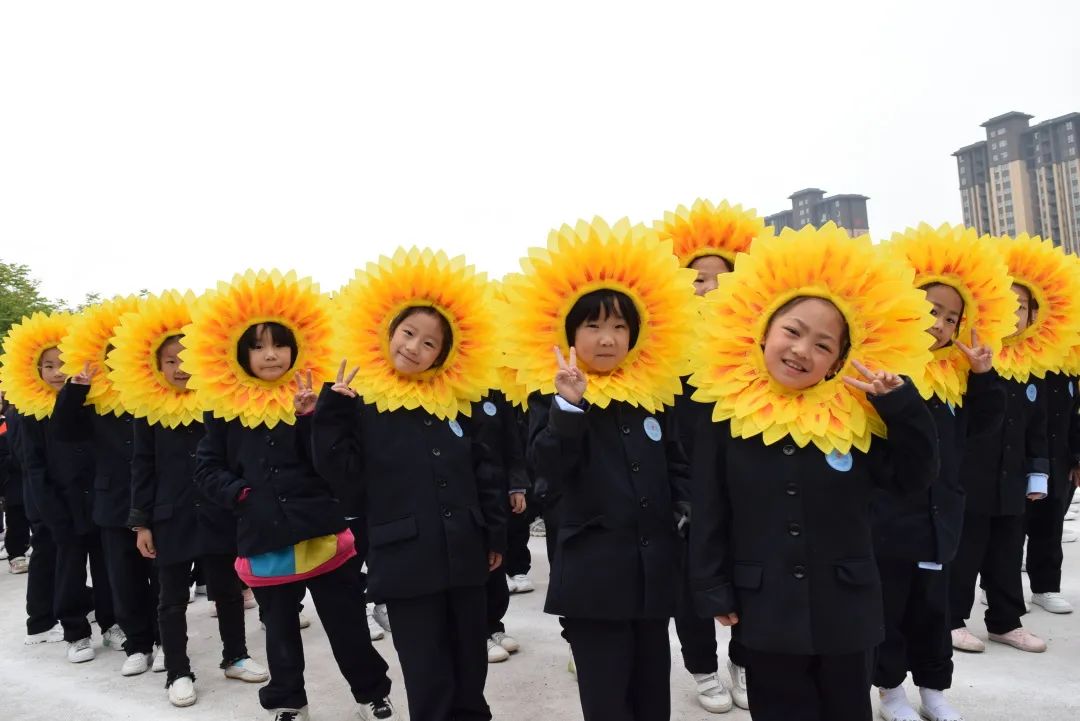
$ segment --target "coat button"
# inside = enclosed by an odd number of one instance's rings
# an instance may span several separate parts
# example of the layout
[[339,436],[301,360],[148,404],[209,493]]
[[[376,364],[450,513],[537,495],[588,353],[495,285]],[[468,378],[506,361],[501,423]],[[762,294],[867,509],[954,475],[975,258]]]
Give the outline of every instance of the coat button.
[[621,428],[622,433],[625,435],[629,435],[631,430],[629,426],[625,425],[624,424]]
[[647,547],[649,544],[649,538],[643,535],[640,539],[640,545],[643,547]]
[[786,485],[785,490],[786,494],[790,496],[794,496],[798,495],[798,486],[794,483],[790,483]]
[[642,509],[648,508],[649,504],[649,499],[646,497],[642,497],[640,500],[640,505]]
[[796,565],[793,569],[793,577],[799,580],[804,579],[806,575],[806,568],[802,565]]
[[432,426],[432,421],[430,418],[426,418],[423,420],[423,424],[428,427]]
[[637,472],[640,471],[640,464],[635,461],[631,463],[630,467],[633,472]]
[[801,526],[797,523],[789,523],[788,531],[791,536],[799,536],[801,532]]
[[277,474],[279,471],[279,469],[275,466],[270,469],[272,474]]
[[190,458],[194,458],[196,457],[196,453],[194,452],[189,452],[189,454],[188,454]]
[[433,448],[431,452],[433,456],[437,457],[441,456],[441,452],[439,448]]
[[452,517],[452,512],[451,510],[447,508],[443,508],[442,513],[443,517],[448,519]]
[[785,455],[790,456],[795,453],[795,447],[791,445],[785,445],[782,450]]
[[441,478],[437,480],[437,486],[440,488],[446,488],[447,486],[447,482],[445,479]]
[[125,440],[125,445],[131,445],[132,443],[132,441],[130,440]]
[[287,500],[287,498],[283,496],[279,496],[277,500],[281,503],[285,503]]

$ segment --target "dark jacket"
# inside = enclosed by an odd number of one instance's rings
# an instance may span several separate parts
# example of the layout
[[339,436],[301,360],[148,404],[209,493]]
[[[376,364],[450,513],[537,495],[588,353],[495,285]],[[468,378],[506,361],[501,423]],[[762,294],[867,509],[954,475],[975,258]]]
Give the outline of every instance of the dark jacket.
[[697,440],[694,462],[694,521],[691,527],[691,581],[697,612],[704,617],[739,613],[734,636],[749,648],[768,653],[811,655],[855,653],[874,647],[884,638],[881,586],[871,538],[871,504],[875,488],[885,487],[904,494],[924,491],[939,472],[938,444],[932,417],[910,381],[903,388],[871,400],[888,427],[888,440],[874,438],[868,452],[824,454],[812,444],[799,449],[789,437],[767,446],[759,436],[750,439],[732,438],[728,421],[703,426]]
[[711,414],[714,407],[714,403],[705,403],[693,400],[692,395],[697,389],[690,385],[688,377],[683,377],[682,381],[683,393],[675,398],[674,411],[677,421],[680,440],[686,457],[692,460],[694,456],[694,442],[699,431],[701,425],[711,423]]
[[533,489],[533,483],[527,468],[525,457],[528,429],[526,416],[523,410],[512,405],[501,391],[493,389],[483,401],[474,405],[472,412],[475,419],[482,413],[495,423],[499,432],[495,439],[499,445],[498,451],[508,491],[524,491],[529,494]]
[[211,554],[236,555],[236,522],[230,510],[209,501],[197,488],[194,481],[197,447],[204,434],[202,424],[196,423],[171,429],[158,425],[151,426],[144,418],[134,421],[134,452],[132,462],[131,506],[128,519],[128,527],[142,526],[152,529],[159,564],[166,565],[189,561]]
[[94,531],[93,512],[94,455],[91,443],[63,441],[57,436],[55,419],[50,417],[39,420],[33,417],[21,417],[18,433],[25,480],[26,495],[33,499],[34,510],[51,532],[58,543],[65,543]]
[[979,447],[986,435],[1000,435],[1005,411],[1005,390],[1001,378],[993,371],[983,374],[970,374],[963,405],[957,408],[934,396],[925,402],[935,422],[939,444],[941,471],[928,490],[904,496],[885,488],[878,488],[874,500],[874,527],[875,551],[879,557],[921,562],[950,563],[956,555],[963,523],[965,493],[959,481],[960,465],[967,447]]
[[0,415],[0,493],[4,498],[5,506],[23,506],[22,473],[13,446],[13,440],[14,434],[8,425],[6,415]]
[[606,408],[591,406],[582,414],[561,409],[552,396],[533,394],[529,400],[530,440],[527,456],[537,475],[543,477],[559,498],[560,516],[545,612],[571,617],[621,620],[672,616],[679,584],[678,563],[680,548],[675,515],[688,513],[688,465],[681,446],[674,414],[655,414],[623,402],[613,402]]
[[1070,470],[1080,464],[1080,419],[1077,414],[1080,409],[1080,397],[1075,377],[1052,373],[1046,376],[1044,386],[1047,397],[1048,447],[1050,467],[1049,496],[1053,498],[1062,498],[1069,493],[1072,482],[1069,476]]
[[21,429],[24,418],[14,406],[8,405],[5,417],[7,428],[6,434],[9,451],[8,463],[9,483],[18,483],[19,487],[18,494],[22,501],[25,514],[28,520],[33,524],[41,521],[40,512],[32,494],[27,485],[28,479],[25,470],[25,455],[22,446],[22,433]]
[[319,472],[335,483],[345,497],[359,496],[366,511],[369,547],[367,559],[369,591],[374,601],[418,597],[457,587],[484,585],[488,577],[487,553],[505,551],[505,528],[508,500],[499,444],[502,428],[483,412],[451,422],[439,420],[421,409],[379,412],[375,406],[331,391],[328,384],[320,395],[313,418],[314,458]]
[[985,516],[1014,516],[1025,514],[1028,477],[1031,473],[1049,473],[1047,437],[1046,394],[1043,380],[1032,378],[1029,383],[1002,381],[1007,394],[1004,420],[1000,432],[984,436],[978,444],[969,444],[960,469],[960,479],[966,493],[966,512]]
[[80,385],[68,382],[58,394],[51,421],[56,438],[62,441],[76,443],[89,443],[94,465],[93,522],[99,526],[111,528],[125,528],[130,504],[131,463],[133,450],[132,416],[128,414],[117,415],[99,415],[92,406],[85,405],[89,389],[89,385]]
[[[234,512],[237,522],[236,538],[238,555],[248,557],[289,547],[304,540],[342,532],[346,527],[345,514],[329,483],[317,474],[311,461],[311,417],[298,417],[294,426],[279,422],[273,429],[263,426],[248,429],[238,421],[224,421],[207,412],[204,416],[205,435],[197,446],[195,483],[206,498]],[[239,498],[244,488],[250,489],[243,502]]]

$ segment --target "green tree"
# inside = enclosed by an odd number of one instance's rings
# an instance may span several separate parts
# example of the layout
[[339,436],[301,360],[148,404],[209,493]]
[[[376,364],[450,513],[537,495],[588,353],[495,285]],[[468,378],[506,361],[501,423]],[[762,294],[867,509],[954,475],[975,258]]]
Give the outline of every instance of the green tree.
[[40,281],[33,277],[28,266],[14,263],[7,263],[0,260],[0,339],[4,336],[12,325],[18,322],[25,316],[37,311],[50,311],[56,309],[57,305],[42,295],[39,290]]

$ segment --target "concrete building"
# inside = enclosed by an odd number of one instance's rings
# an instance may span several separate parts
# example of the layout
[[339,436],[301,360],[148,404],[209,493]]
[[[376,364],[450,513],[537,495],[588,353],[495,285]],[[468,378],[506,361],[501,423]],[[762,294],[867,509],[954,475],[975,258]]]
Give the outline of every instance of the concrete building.
[[856,236],[868,233],[867,197],[862,195],[844,194],[825,196],[825,191],[817,188],[807,188],[788,196],[792,206],[790,210],[781,211],[765,218],[766,224],[772,226],[778,234],[782,228],[789,227],[799,229],[808,224],[818,227],[830,221],[847,230],[850,235]]

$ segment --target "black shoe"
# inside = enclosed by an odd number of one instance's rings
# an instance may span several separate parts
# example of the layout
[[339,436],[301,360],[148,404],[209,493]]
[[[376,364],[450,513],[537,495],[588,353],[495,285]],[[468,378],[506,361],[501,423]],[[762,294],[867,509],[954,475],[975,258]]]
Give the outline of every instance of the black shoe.
[[397,717],[393,706],[388,698],[375,701],[360,705],[360,717],[365,721],[394,721]]

